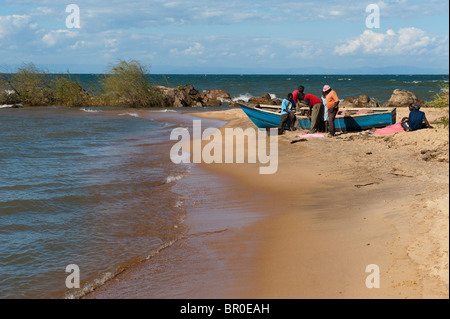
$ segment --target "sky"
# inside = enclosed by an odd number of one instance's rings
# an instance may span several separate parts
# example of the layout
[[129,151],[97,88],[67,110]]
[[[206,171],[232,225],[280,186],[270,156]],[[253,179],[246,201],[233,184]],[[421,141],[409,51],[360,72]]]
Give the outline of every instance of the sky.
[[150,73],[243,74],[318,74],[434,73],[449,74],[449,0],[405,0],[361,1],[339,0],[308,1],[198,0],[140,0],[136,1],[112,0],[33,0],[0,0],[0,71],[13,71],[19,65],[31,62],[38,66],[45,66],[50,72],[105,73],[110,64],[118,61],[135,59],[150,67]]

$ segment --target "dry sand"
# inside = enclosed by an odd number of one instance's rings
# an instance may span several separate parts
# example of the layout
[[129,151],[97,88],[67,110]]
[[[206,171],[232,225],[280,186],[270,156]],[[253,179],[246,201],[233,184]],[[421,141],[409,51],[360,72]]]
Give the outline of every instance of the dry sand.
[[[217,215],[213,204],[199,201],[192,204],[193,213],[187,217],[186,224],[191,228],[186,238],[150,260],[125,272],[87,297],[92,298],[344,298],[449,298],[448,248],[449,244],[449,130],[435,125],[435,128],[384,136],[369,136],[356,133],[343,134],[335,138],[300,139],[298,130],[279,137],[279,164],[277,173],[272,175],[259,175],[259,164],[223,164],[203,165],[207,176],[224,176],[227,180],[220,189],[242,205],[256,194],[264,199],[250,208],[260,212],[251,223],[243,224],[223,220],[240,218],[228,212],[232,208],[226,207]],[[225,127],[255,127],[241,110],[235,108],[224,111],[191,114],[198,117],[230,121]],[[366,266],[376,264],[380,270],[380,288],[367,289],[366,280],[371,273],[366,272]],[[431,123],[443,115],[442,110],[424,109]],[[407,115],[407,109],[398,109],[397,120]],[[207,224],[208,233],[199,224],[199,220]]]
[[[253,232],[259,243],[253,267],[256,271],[252,278],[246,277],[239,280],[252,288],[238,297],[253,298],[448,298],[449,272],[448,266],[449,226],[449,189],[448,178],[449,138],[448,129],[434,125],[435,128],[384,136],[359,135],[359,133],[343,134],[334,139],[322,138],[301,139],[298,132],[290,132],[279,138],[279,168],[276,174],[269,176],[258,175],[255,168],[221,165],[209,166],[210,169],[234,176],[242,183],[278,196],[277,210],[267,218],[246,232]],[[196,116],[229,120],[227,127],[253,127],[241,110],[235,109],[223,112],[202,113]],[[364,281],[371,274],[365,272],[368,264],[379,265],[381,288],[368,290]],[[444,114],[442,110],[424,109],[432,124]],[[408,109],[398,109],[397,119],[408,115]]]

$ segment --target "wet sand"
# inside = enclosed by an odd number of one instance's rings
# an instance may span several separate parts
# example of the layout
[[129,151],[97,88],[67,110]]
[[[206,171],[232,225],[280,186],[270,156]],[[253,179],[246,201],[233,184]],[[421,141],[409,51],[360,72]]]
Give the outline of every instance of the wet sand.
[[[181,181],[176,186],[186,197],[187,216],[185,223],[188,228],[185,237],[150,260],[130,269],[90,294],[88,298],[364,298],[448,298],[448,193],[448,128],[437,128],[379,137],[359,135],[358,133],[344,134],[332,139],[308,139],[291,144],[299,132],[289,132],[279,138],[279,164],[277,173],[272,175],[259,175],[259,164],[218,164],[197,166],[189,177]],[[202,113],[194,116],[229,121],[226,127],[255,127],[239,108],[225,111]],[[367,289],[366,280],[371,273],[366,272],[366,266],[376,264],[380,270],[380,288]],[[441,115],[440,110],[424,109],[431,123]],[[407,115],[407,110],[398,109],[397,119]]]

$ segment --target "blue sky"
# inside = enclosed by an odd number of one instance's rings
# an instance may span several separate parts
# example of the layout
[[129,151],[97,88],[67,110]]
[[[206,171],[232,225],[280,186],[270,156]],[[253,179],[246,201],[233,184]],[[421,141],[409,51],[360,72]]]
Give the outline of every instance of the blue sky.
[[[400,69],[407,73],[449,73],[449,0],[415,1],[411,0],[357,1],[290,1],[264,1],[148,0],[131,1],[115,0],[70,0],[66,1],[50,0],[33,1],[21,0],[0,0],[0,67],[5,70],[29,61],[46,67],[53,72],[65,72],[68,68],[73,73],[100,73],[106,71],[108,64],[121,59],[136,59],[149,66],[152,73],[341,73],[381,73]],[[366,7],[374,3],[380,10],[380,27],[369,28],[365,20],[373,12],[366,12]],[[79,7],[80,28],[70,28],[65,21],[72,12],[65,12],[70,3]]]

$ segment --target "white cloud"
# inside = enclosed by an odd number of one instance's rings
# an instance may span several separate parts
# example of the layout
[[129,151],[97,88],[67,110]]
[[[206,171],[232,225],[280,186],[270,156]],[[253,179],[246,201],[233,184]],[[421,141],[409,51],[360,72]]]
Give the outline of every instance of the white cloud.
[[[16,63],[17,59],[51,63],[55,61],[69,61],[106,63],[103,53],[112,58],[135,58],[150,62],[154,65],[193,65],[206,61],[212,65],[249,67],[254,66],[293,66],[308,65],[312,66],[343,63],[353,66],[357,57],[369,62],[378,57],[383,63],[417,65],[417,61],[431,61],[437,64],[448,65],[448,21],[441,17],[448,9],[448,0],[377,0],[366,2],[347,0],[338,1],[324,0],[318,6],[317,1],[307,0],[260,1],[186,0],[140,0],[125,2],[118,0],[102,1],[78,0],[83,29],[65,29],[65,6],[51,0],[5,0],[0,6],[0,12],[4,8],[10,12],[16,11],[16,15],[0,16],[0,50],[3,54],[2,63]],[[364,28],[367,15],[365,8],[370,2],[380,5],[382,18],[381,26],[393,30],[379,29],[352,31],[359,28]],[[415,20],[422,29],[401,27],[415,25]]]
[[73,45],[70,47],[75,50],[80,49],[86,47],[86,41],[82,40],[83,41],[78,41]]
[[169,3],[164,3],[163,6],[169,8],[174,8],[178,6],[180,4],[177,2],[167,2]]
[[223,11],[215,10],[210,10],[208,9],[200,14],[204,18],[209,18],[218,17],[226,15],[227,14]]
[[11,15],[7,16],[0,16],[0,39],[4,38],[9,35],[12,35],[28,27],[30,22],[31,17],[28,15]]
[[365,30],[358,38],[348,40],[347,43],[335,47],[334,52],[339,55],[353,54],[362,52],[366,54],[385,55],[409,55],[414,54],[421,55],[434,49],[438,43],[436,38],[429,35],[424,31],[417,28],[412,27],[408,28],[402,28],[397,33],[392,30],[387,30],[386,33],[378,33],[371,30]]
[[48,46],[52,46],[56,45],[59,41],[64,40],[68,38],[72,38],[76,37],[77,33],[72,31],[62,29],[60,30],[54,30],[49,32],[42,37],[42,41]]
[[330,13],[330,15],[335,16],[339,16],[343,15],[343,12],[338,10],[332,10],[328,13]]
[[169,52],[173,54],[179,54],[189,56],[193,56],[202,55],[205,49],[203,45],[198,42],[197,41],[194,45],[184,50],[180,51],[176,48],[175,49],[171,49]]

